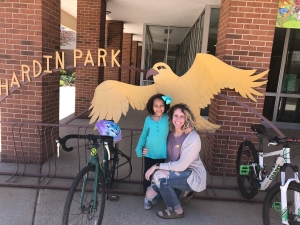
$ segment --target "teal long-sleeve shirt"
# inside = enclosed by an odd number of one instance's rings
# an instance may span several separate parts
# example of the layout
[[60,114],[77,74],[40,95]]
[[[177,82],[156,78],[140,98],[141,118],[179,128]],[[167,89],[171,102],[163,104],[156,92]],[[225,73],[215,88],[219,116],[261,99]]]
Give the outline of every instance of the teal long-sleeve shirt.
[[138,157],[142,157],[142,151],[143,147],[145,147],[149,149],[148,154],[145,156],[154,159],[159,159],[166,158],[167,156],[167,138],[169,130],[169,126],[168,119],[166,114],[163,114],[162,118],[160,120],[156,121],[152,120],[150,116],[147,116],[145,120],[143,130],[140,136],[137,146],[135,150]]

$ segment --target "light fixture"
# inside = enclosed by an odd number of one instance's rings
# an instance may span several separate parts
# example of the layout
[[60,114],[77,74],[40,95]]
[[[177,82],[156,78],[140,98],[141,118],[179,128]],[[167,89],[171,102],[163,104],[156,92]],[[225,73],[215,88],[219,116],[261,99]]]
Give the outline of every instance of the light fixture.
[[109,15],[111,12],[112,11],[106,11],[106,15]]

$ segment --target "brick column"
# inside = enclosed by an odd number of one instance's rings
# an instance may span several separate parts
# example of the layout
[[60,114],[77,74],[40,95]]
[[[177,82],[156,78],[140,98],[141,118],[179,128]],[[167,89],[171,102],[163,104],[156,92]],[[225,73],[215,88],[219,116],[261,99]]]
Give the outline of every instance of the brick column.
[[[106,41],[107,59],[111,59],[112,53],[111,55],[113,49],[114,51],[115,55],[118,50],[122,51],[123,33],[123,23],[124,22],[120,21],[108,20],[110,21],[106,21]],[[121,69],[118,68],[117,65],[114,65],[114,68],[110,67],[106,67],[105,70],[105,80],[117,80],[121,81]],[[120,65],[122,64],[122,52],[120,52],[116,58]]]
[[[127,66],[131,66],[131,56],[132,38],[132,34],[127,33],[123,33],[123,37],[122,52],[122,63],[120,64]],[[122,69],[121,72],[121,81],[125,83],[129,83],[130,70],[126,70]]]
[[[137,53],[137,68],[141,68],[141,62],[142,50],[142,46],[138,46]],[[140,84],[140,72],[137,72],[136,78],[135,80],[135,84],[138,85]]]
[[[76,86],[75,113],[77,114],[82,112],[88,109],[92,100],[94,93],[95,88],[104,80],[104,67],[96,67],[97,63],[98,48],[105,48],[105,32],[106,10],[106,1],[104,0],[95,1],[87,0],[77,0],[77,29],[76,48],[82,51],[83,56],[77,63],[84,63],[85,59],[87,55],[87,50],[90,50],[95,66],[93,67],[76,68]],[[81,117],[86,118],[88,114]],[[91,63],[86,64],[90,65]]]
[[[36,60],[42,64],[43,71],[46,70],[46,59],[42,57],[49,54],[55,59],[55,51],[60,51],[60,0],[53,0],[31,1],[23,0],[13,1],[8,0],[0,2],[1,17],[0,21],[2,25],[0,29],[0,78],[3,80],[7,79],[10,85],[13,73],[15,73],[18,80],[22,84],[21,64],[31,67],[29,75],[31,81],[6,98],[1,104],[1,120],[6,121],[59,124],[59,73],[51,74],[39,77],[32,81],[33,75],[32,70],[33,60]],[[22,144],[24,152],[24,161],[27,163],[38,163],[41,156],[41,163],[47,158],[45,150],[54,142],[53,138],[50,134],[50,128],[47,133],[42,132],[42,141],[39,137],[39,132],[36,126],[23,125],[20,131],[22,136]],[[15,160],[14,153],[14,145],[12,137],[12,125],[1,124],[1,160],[4,162],[12,162]],[[16,142],[16,149],[20,161],[21,158],[21,148],[20,141],[17,137]],[[49,67],[50,70],[55,68],[55,60],[50,60]],[[54,137],[58,136],[58,128],[54,128],[52,133]],[[5,90],[1,89],[1,95],[5,94]],[[18,132],[18,126],[13,130]],[[51,149],[48,156],[53,154]],[[25,81],[29,80],[25,75]]]
[[[278,0],[263,0],[253,1],[247,0],[243,1],[231,0],[221,0],[221,6],[218,33],[217,50],[216,48],[217,57],[228,64],[241,69],[257,69],[258,73],[269,69],[269,65],[271,57],[272,47],[275,29],[276,17],[278,9]],[[222,98],[216,97],[212,102],[210,106],[209,117],[209,121],[221,125],[221,129],[216,133],[229,133],[249,135],[251,132],[250,125],[254,123],[259,123],[262,121],[246,109]],[[235,162],[238,146],[242,140],[237,138],[231,138],[229,141],[229,150],[221,151],[219,147],[225,148],[224,140],[211,140],[208,145],[204,156],[204,160],[210,173],[219,174],[223,172],[222,166],[224,165],[226,175],[235,175]],[[236,91],[225,89],[222,93],[245,103],[259,112],[262,113],[264,101],[264,97],[254,96],[258,100],[257,104],[249,99],[242,98]],[[255,89],[263,94],[265,91],[265,85]],[[223,157],[225,157],[225,166],[224,164]],[[265,76],[262,80],[268,79]],[[214,166],[211,165],[214,161]]]
[[[136,41],[132,41],[132,55],[131,66],[136,68],[137,66],[137,54],[138,42]],[[136,81],[135,81],[137,73],[136,71],[131,70],[130,75],[130,84],[135,84]]]

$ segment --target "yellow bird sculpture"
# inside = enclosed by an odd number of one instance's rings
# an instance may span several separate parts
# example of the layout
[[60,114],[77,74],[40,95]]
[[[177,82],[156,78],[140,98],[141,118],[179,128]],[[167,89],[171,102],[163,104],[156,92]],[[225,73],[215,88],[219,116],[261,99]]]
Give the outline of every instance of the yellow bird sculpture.
[[153,95],[159,93],[166,95],[170,95],[173,100],[171,104],[184,103],[188,105],[196,117],[197,129],[201,131],[211,132],[215,132],[220,126],[209,122],[200,116],[200,108],[204,108],[210,104],[212,98],[225,88],[233,89],[245,98],[249,98],[255,102],[257,102],[253,95],[261,96],[264,95],[252,88],[259,87],[268,81],[255,82],[267,74],[268,70],[256,75],[252,76],[256,70],[244,70],[233,67],[223,62],[214,56],[207,54],[198,53],[192,66],[184,75],[180,77],[176,75],[168,65],[162,62],[155,64],[147,73],[146,77],[154,75],[154,84],[146,86],[137,86],[111,80],[105,81],[98,85],[95,91],[93,100],[90,107],[92,110],[90,114],[90,124],[97,120],[108,119],[112,119],[118,123],[122,113],[126,116],[130,104],[133,109],[143,110],[149,98]]

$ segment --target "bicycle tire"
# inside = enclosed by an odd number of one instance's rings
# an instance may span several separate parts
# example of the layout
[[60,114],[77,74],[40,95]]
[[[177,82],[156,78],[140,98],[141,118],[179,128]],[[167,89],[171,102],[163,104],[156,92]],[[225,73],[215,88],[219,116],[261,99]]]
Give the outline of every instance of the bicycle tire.
[[[94,181],[95,165],[91,164],[82,169],[78,174],[74,180],[72,185],[69,191],[65,204],[63,214],[62,225],[69,225],[70,223],[75,224],[83,224],[81,225],[94,224],[97,219],[97,225],[100,225],[102,222],[104,212],[105,204],[105,197],[104,178],[100,170],[98,174],[97,201],[97,211],[95,212],[91,210],[93,199]],[[85,175],[88,179],[86,184],[84,200],[82,209],[79,207],[81,195],[81,190]]]
[[109,173],[108,178],[109,176],[109,188],[112,188],[113,182],[116,180],[114,179],[115,175],[116,161],[112,160],[111,159],[108,163],[108,170],[107,170]]
[[[281,214],[282,214],[281,209],[281,207],[279,212],[278,208],[274,204],[282,201],[279,200],[281,199],[280,192],[280,187],[281,183],[277,183],[271,187],[268,191],[265,197],[263,205],[263,209],[262,213],[263,219],[263,225],[281,224],[282,219]],[[288,212],[288,221],[290,225],[299,225],[300,223],[297,219],[297,217],[299,221],[299,216],[294,214],[294,201],[293,201],[288,197],[292,197],[292,200],[294,199],[294,193],[295,191],[299,193],[300,193],[300,184],[295,182],[291,182],[289,185],[287,192],[287,200],[288,204],[287,208]],[[274,209],[274,205],[276,208],[278,209]]]
[[115,172],[117,168],[117,164],[119,160],[118,150],[117,149],[113,147],[112,149],[111,147],[111,158],[106,165],[107,165],[107,169],[109,182],[108,188],[112,188],[113,183],[115,180]]
[[[247,140],[245,140],[245,141],[241,143],[238,149],[236,164],[236,168],[238,184],[238,188],[242,195],[244,197],[247,199],[251,199],[257,195],[258,191],[258,184],[257,182],[257,187],[253,185],[253,183],[258,181],[252,179],[255,179],[255,175],[252,167],[248,175],[240,175],[239,169],[242,164],[247,165],[249,165],[253,163],[259,163],[257,152],[252,142]],[[249,187],[245,184],[248,182],[249,183]]]

